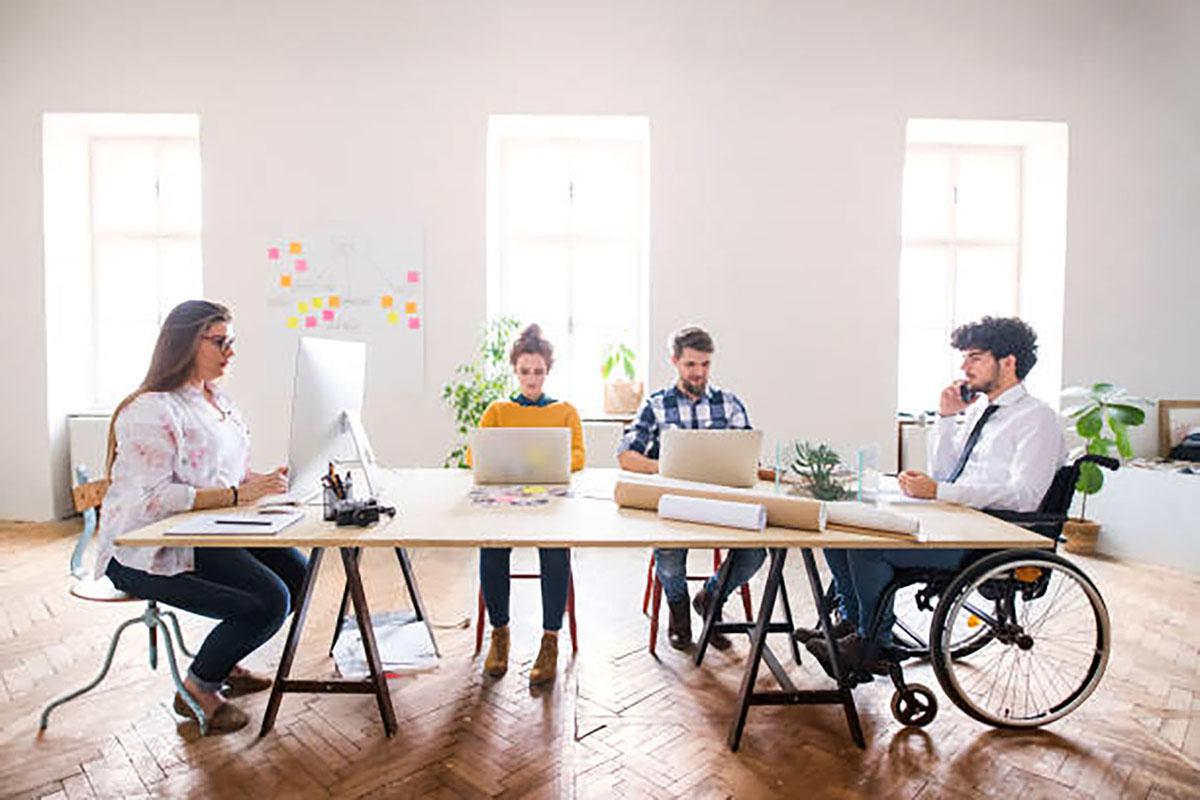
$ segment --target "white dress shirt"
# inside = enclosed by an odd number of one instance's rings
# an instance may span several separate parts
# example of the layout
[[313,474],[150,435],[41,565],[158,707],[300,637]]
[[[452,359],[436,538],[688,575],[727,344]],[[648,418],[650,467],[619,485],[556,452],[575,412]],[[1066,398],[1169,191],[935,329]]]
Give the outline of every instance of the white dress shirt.
[[999,407],[981,429],[981,434],[961,474],[953,484],[948,482],[971,431],[989,403],[978,401],[966,411],[964,424],[957,425],[955,416],[938,418],[930,458],[930,475],[938,481],[937,496],[939,500],[975,507],[1026,512],[1037,509],[1057,470],[1066,460],[1066,448],[1058,414],[1048,405],[1029,394],[1023,383],[1018,383],[990,403]]

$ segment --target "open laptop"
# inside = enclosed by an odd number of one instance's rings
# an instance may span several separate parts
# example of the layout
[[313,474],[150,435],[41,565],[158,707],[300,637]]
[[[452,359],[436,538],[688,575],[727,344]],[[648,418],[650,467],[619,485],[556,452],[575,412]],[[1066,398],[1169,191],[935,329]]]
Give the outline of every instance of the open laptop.
[[571,432],[569,428],[557,427],[553,428],[480,428],[470,432],[469,441],[475,484],[544,484],[569,483],[571,460]]
[[757,481],[757,464],[761,451],[762,431],[737,429],[690,429],[668,428],[662,431],[660,444],[659,473],[664,477],[710,483],[734,487],[753,487]]

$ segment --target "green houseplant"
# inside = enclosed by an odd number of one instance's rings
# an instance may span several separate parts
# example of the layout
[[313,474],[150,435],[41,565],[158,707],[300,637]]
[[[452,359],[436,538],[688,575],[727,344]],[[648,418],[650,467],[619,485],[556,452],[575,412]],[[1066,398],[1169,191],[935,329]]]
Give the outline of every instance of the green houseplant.
[[[1147,404],[1146,400],[1129,395],[1124,388],[1108,383],[1096,383],[1089,387],[1071,387],[1063,391],[1063,397],[1074,403],[1062,413],[1072,423],[1071,428],[1084,442],[1072,455],[1073,459],[1084,453],[1109,456],[1114,449],[1123,460],[1133,457],[1133,449],[1129,436],[1129,429],[1144,424],[1146,412],[1140,407]],[[1083,463],[1075,489],[1082,495],[1079,518],[1064,525],[1064,534],[1067,540],[1067,549],[1072,552],[1093,552],[1100,525],[1085,518],[1087,496],[1098,493],[1105,483],[1102,469],[1091,463]]]
[[604,349],[601,367],[601,375],[605,382],[603,407],[606,414],[632,414],[636,412],[642,400],[644,389],[641,382],[636,381],[636,354],[625,342],[612,343]]
[[834,475],[835,468],[840,464],[841,460],[838,454],[826,444],[811,445],[808,441],[797,441],[792,444],[793,451],[789,468],[804,479],[814,498],[821,500],[841,500],[847,496],[846,490]]
[[490,402],[507,397],[515,391],[515,381],[508,363],[508,349],[518,327],[518,321],[504,316],[490,321],[484,326],[474,359],[458,367],[452,380],[443,387],[442,396],[454,413],[457,438],[456,444],[443,461],[443,467],[466,467],[467,436],[477,425]]

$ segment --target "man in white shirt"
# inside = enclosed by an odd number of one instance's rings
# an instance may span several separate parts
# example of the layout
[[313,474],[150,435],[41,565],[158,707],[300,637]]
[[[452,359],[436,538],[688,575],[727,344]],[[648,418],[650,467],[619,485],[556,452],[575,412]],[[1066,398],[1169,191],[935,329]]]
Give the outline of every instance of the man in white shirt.
[[[899,474],[900,489],[909,496],[965,505],[976,508],[1027,512],[1036,510],[1067,454],[1058,415],[1051,407],[1029,394],[1022,382],[1037,361],[1036,332],[1019,318],[986,318],[954,330],[950,344],[963,353],[962,369],[966,380],[953,382],[941,392],[929,474],[911,469]],[[867,669],[878,666],[879,651],[890,646],[894,616],[891,607],[879,609],[880,599],[896,568],[956,568],[969,551],[959,550],[910,549],[825,551],[839,598],[840,621],[834,628],[839,653],[850,668]],[[818,632],[807,630],[796,633],[828,671],[826,645]],[[964,424],[958,425],[956,417],[965,411]],[[879,613],[879,623],[875,631],[869,629]]]

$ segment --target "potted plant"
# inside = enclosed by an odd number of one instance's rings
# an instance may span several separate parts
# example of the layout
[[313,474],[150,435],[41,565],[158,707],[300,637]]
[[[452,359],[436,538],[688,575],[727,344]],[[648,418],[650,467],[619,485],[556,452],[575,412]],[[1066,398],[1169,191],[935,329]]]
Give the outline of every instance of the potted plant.
[[[1064,415],[1073,422],[1071,429],[1084,441],[1071,456],[1075,458],[1084,453],[1109,456],[1114,448],[1123,460],[1133,457],[1133,449],[1129,436],[1129,429],[1145,423],[1145,412],[1139,406],[1148,404],[1146,400],[1130,396],[1123,388],[1107,383],[1097,383],[1089,387],[1071,387],[1063,391],[1063,397],[1075,401],[1075,405],[1064,410]],[[1064,523],[1065,549],[1070,552],[1086,554],[1094,552],[1100,524],[1086,518],[1086,498],[1100,491],[1104,483],[1103,471],[1094,463],[1083,463],[1075,489],[1082,495],[1079,516]]]
[[605,381],[603,411],[609,414],[632,414],[636,412],[643,398],[644,388],[642,382],[636,381],[636,359],[634,351],[625,343],[613,343],[605,349],[601,369],[602,377]]
[[812,495],[816,499],[834,501],[844,499],[848,494],[845,488],[835,475],[835,471],[841,461],[840,456],[826,444],[811,445],[806,441],[793,442],[793,455],[789,468],[803,479]]
[[508,363],[508,350],[519,324],[513,318],[501,317],[489,322],[484,326],[475,359],[458,367],[452,380],[443,387],[442,396],[454,413],[458,440],[443,462],[444,467],[466,467],[467,435],[477,426],[488,405],[493,401],[507,397],[515,391],[514,377]]

